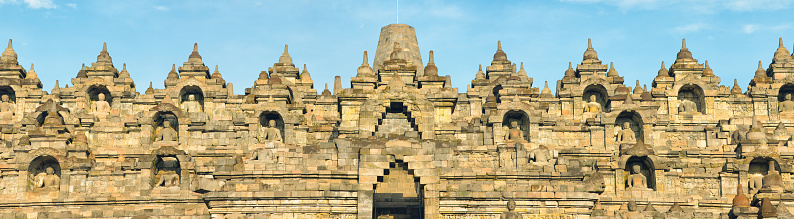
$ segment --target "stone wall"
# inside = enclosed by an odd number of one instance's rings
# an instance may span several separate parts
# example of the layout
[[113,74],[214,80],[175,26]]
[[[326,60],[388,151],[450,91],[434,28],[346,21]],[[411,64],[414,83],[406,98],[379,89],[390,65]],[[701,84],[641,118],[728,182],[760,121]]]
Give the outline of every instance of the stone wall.
[[[286,47],[278,62],[265,69],[243,95],[235,94],[216,67],[212,72],[203,62],[196,46],[182,67],[172,66],[162,90],[150,87],[140,94],[125,67],[118,71],[105,46],[94,63],[81,69],[70,83],[45,92],[34,70],[21,67],[10,43],[0,59],[0,135],[5,147],[0,147],[0,217],[5,218],[181,218],[492,218],[519,213],[525,218],[610,218],[614,217],[727,218],[787,217],[794,200],[792,182],[794,103],[785,97],[794,91],[794,59],[781,43],[769,68],[760,67],[746,92],[738,84],[726,88],[706,63],[698,62],[684,44],[672,66],[663,65],[650,86],[627,87],[613,64],[603,64],[590,44],[580,64],[568,66],[553,95],[547,82],[543,88],[535,87],[522,65],[510,62],[500,43],[491,65],[479,70],[464,93],[450,86],[450,76],[440,76],[430,51],[427,64],[423,67],[415,36],[406,36],[410,42],[406,49],[392,48],[389,34],[413,35],[413,28],[403,24],[405,31],[383,31],[374,70],[365,56],[349,88],[343,88],[338,77],[333,92],[326,87],[319,95],[307,70],[295,67]],[[504,207],[508,200],[514,200],[515,210]]]

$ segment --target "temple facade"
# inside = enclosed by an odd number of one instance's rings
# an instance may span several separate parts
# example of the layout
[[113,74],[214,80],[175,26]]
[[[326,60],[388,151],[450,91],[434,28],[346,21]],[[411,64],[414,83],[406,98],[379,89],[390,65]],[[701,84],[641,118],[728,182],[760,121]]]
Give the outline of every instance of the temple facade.
[[403,23],[383,26],[373,64],[364,50],[362,63],[346,87],[338,75],[332,88],[316,88],[306,67],[295,66],[286,46],[278,61],[260,73],[244,94],[236,94],[217,69],[205,65],[196,45],[182,66],[173,65],[161,90],[150,87],[140,94],[125,65],[119,70],[104,45],[95,62],[80,69],[71,81],[45,91],[32,65],[27,69],[19,64],[11,40],[0,58],[0,149],[0,218],[516,218],[792,218],[794,157],[794,57],[781,43],[766,69],[761,61],[748,88],[720,86],[721,80],[706,62],[696,60],[684,42],[671,66],[663,63],[649,87],[624,81],[613,64],[601,61],[590,41],[581,60],[561,67],[556,87],[534,84],[521,63],[511,62],[499,43],[490,65],[472,72],[470,86],[462,90],[451,86],[451,77],[434,64],[433,51],[420,52],[414,28]]

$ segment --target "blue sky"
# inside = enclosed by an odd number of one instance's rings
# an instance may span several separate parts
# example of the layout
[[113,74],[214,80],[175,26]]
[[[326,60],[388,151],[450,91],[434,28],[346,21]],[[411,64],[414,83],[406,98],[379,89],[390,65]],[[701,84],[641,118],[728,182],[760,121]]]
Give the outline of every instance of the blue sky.
[[[290,53],[296,66],[306,63],[319,92],[325,83],[332,84],[335,75],[342,75],[344,87],[349,87],[349,78],[354,76],[364,50],[369,51],[371,64],[381,27],[396,22],[395,1],[268,1],[155,1],[149,0],[121,1],[0,0],[0,39],[12,38],[20,63],[27,68],[33,62],[46,91],[50,91],[58,79],[62,87],[76,75],[82,63],[94,63],[105,41],[117,69],[125,63],[140,92],[144,91],[151,80],[160,89],[173,63],[180,65],[187,60],[195,41],[206,65],[213,67],[218,64],[225,81],[234,83],[235,94],[243,94],[244,88],[252,86],[259,73],[278,60],[285,44],[290,44]],[[781,36],[790,51],[794,43],[794,0],[570,0],[548,1],[480,1],[402,0],[400,4],[400,22],[414,26],[425,64],[428,51],[433,49],[440,75],[452,75],[453,86],[464,92],[476,73],[478,64],[489,65],[499,39],[510,61],[524,63],[529,76],[534,78],[534,87],[543,87],[543,81],[549,81],[552,88],[563,75],[568,62],[580,63],[590,37],[601,61],[612,62],[629,87],[637,80],[649,86],[663,60],[669,66],[674,60],[684,37],[693,56],[702,62],[706,60],[724,85],[732,85],[735,77],[745,91],[760,59],[768,67]]]

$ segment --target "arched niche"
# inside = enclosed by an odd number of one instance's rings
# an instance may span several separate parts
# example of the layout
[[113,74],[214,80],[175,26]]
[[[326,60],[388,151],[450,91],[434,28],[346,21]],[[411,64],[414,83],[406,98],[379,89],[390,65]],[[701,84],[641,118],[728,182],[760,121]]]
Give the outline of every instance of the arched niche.
[[[782,102],[785,101],[785,97],[787,94],[791,94],[794,95],[794,84],[790,83],[788,83],[784,85],[780,87],[780,88],[778,91],[778,102]],[[794,97],[791,98],[794,99]]]
[[[410,131],[418,131],[419,129],[416,123],[416,121],[409,107],[406,103],[401,100],[394,100],[388,103],[390,104],[385,108],[385,112],[381,112],[378,121],[377,125],[375,128],[376,133],[402,133]],[[408,122],[404,123],[397,122],[401,120]]]
[[91,85],[86,91],[87,94],[89,99],[92,103],[100,100],[99,98],[99,94],[104,94],[105,98],[104,101],[108,102],[109,104],[113,102],[113,98],[106,86],[102,85]]
[[754,194],[758,192],[762,188],[763,182],[763,178],[769,173],[770,169],[770,162],[774,163],[773,164],[773,168],[779,172],[780,168],[779,163],[775,160],[771,158],[765,157],[756,157],[750,162],[749,167],[747,172],[748,176],[747,190],[750,194]]
[[389,163],[389,169],[384,169],[384,176],[377,176],[377,182],[374,186],[373,205],[374,218],[386,217],[391,218],[421,218],[424,216],[423,187],[420,183],[420,178],[414,175],[414,171],[408,168],[408,164],[401,160],[392,158],[393,161]]
[[[704,113],[705,107],[704,98],[705,96],[703,91],[700,87],[696,85],[691,84],[687,85],[681,87],[678,92],[679,106],[679,112],[681,112],[687,108],[690,108],[686,105],[689,104],[694,103],[694,108],[692,112],[697,112]],[[691,103],[686,102],[691,100]]]
[[36,117],[36,123],[37,127],[42,127],[44,123],[45,119],[49,113],[46,111],[42,112]]
[[[203,111],[204,107],[204,97],[203,92],[201,88],[197,86],[192,85],[190,86],[185,86],[181,89],[180,94],[180,102],[183,110],[187,112],[199,112]],[[192,96],[192,101],[191,99]]]
[[14,90],[9,86],[0,86],[0,119],[5,120],[13,120],[12,116],[15,114],[16,108],[16,98]]
[[[632,174],[632,170],[633,166],[638,165],[640,166],[640,172],[646,179],[646,184],[649,189],[656,190],[654,167],[653,161],[649,157],[645,156],[640,157],[632,156],[626,162],[624,171],[625,175],[624,179],[629,180],[629,176]],[[625,184],[625,187],[628,188],[629,186],[628,180]]]
[[0,86],[0,97],[4,96],[2,95],[7,95],[10,102],[12,103],[16,103],[16,96],[15,92],[13,88],[9,86]]
[[524,111],[520,110],[509,110],[504,116],[502,122],[503,126],[507,126],[508,129],[511,128],[511,124],[513,121],[517,121],[517,126],[523,133],[524,140],[529,141],[530,127],[530,121],[528,115]]
[[595,96],[595,102],[599,104],[601,111],[607,112],[606,110],[609,108],[605,107],[609,104],[608,97],[608,93],[605,87],[599,84],[594,84],[586,87],[583,92],[582,99],[583,103],[591,103],[591,96]]
[[[38,127],[42,127],[43,125],[49,123],[47,122],[52,123],[56,125],[60,125],[64,124],[63,116],[62,118],[57,112],[43,111],[36,117],[36,123]],[[49,117],[52,112],[52,118],[49,118],[50,122],[49,120],[48,122],[48,117]]]
[[[61,168],[60,164],[56,158],[52,156],[44,155],[35,158],[31,162],[28,167],[28,189],[31,191],[43,190],[52,189],[58,189],[60,186]],[[51,185],[55,187],[54,188],[46,184],[54,182],[53,177],[57,177],[57,185]],[[52,168],[52,174],[48,173],[47,170],[48,168]]]
[[772,161],[775,163],[775,168],[777,171],[781,171],[780,166],[774,159],[768,158],[764,158],[758,157],[760,158],[754,158],[750,163],[748,171],[749,174],[761,174],[762,176],[767,174],[769,170],[769,162]]
[[181,180],[181,166],[178,158],[174,155],[158,155],[154,161],[154,166],[156,170],[152,171],[151,184],[154,187],[169,187],[180,186]]
[[152,127],[154,128],[154,132],[152,135],[153,141],[157,141],[158,136],[159,136],[161,131],[165,128],[165,121],[169,121],[171,128],[173,128],[176,133],[179,133],[179,123],[178,118],[173,112],[167,111],[157,112],[153,115],[154,121],[152,121]]
[[[640,114],[634,111],[622,111],[618,116],[615,121],[615,126],[620,128],[620,130],[623,130],[624,123],[628,122],[630,124],[630,128],[635,134],[635,140],[641,140],[645,143],[643,126],[644,124]],[[621,139],[616,139],[619,140]]]
[[276,128],[280,131],[280,135],[282,138],[282,142],[285,137],[284,125],[285,127],[284,121],[282,117],[278,112],[270,111],[265,111],[260,114],[259,118],[260,128],[261,126],[263,131],[267,126],[269,129],[270,125],[270,121],[275,121],[275,128]]
[[292,88],[288,86],[286,87],[289,94],[288,98],[287,99],[287,104],[292,104],[292,100],[295,98],[293,92]]
[[497,103],[501,103],[501,98],[500,91],[504,88],[500,85],[496,85],[492,90],[493,96],[496,97],[496,101]]

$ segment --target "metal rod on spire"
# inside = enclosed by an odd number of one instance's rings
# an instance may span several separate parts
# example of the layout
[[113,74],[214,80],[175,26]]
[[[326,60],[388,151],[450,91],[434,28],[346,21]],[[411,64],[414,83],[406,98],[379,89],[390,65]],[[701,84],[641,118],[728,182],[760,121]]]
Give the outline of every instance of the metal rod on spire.
[[399,0],[396,0],[396,7],[397,5],[396,9],[397,13],[396,19],[397,18],[396,22],[398,25],[399,21]]

